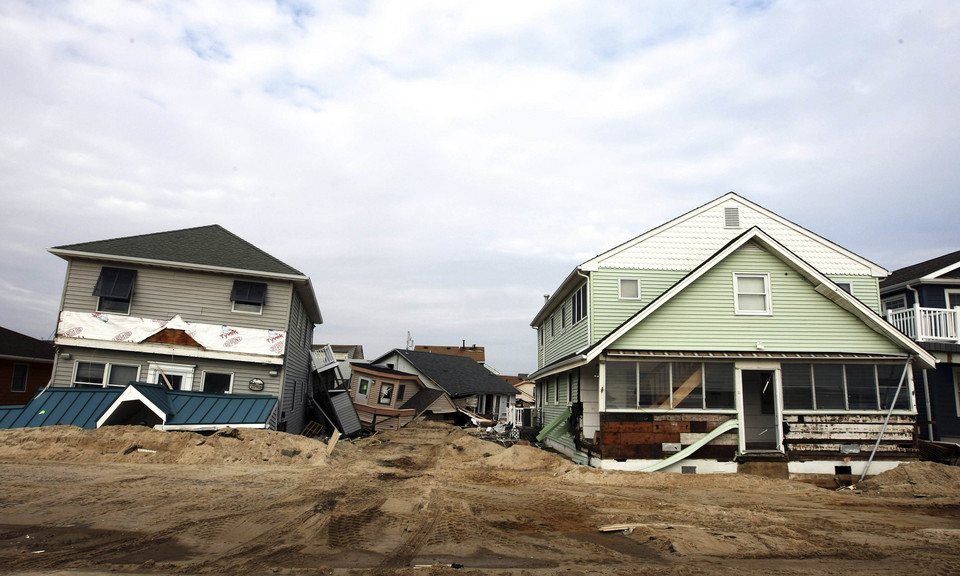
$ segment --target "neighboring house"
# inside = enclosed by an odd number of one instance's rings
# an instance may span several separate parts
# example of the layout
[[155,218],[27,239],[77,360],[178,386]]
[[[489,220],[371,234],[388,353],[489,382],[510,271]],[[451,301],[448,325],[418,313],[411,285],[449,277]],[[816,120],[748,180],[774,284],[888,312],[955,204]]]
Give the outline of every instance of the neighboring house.
[[40,340],[0,327],[0,405],[22,405],[27,403],[37,391],[48,383],[51,377],[54,354],[54,347],[51,341]]
[[372,364],[384,366],[402,372],[416,375],[426,388],[441,390],[455,403],[457,408],[496,421],[508,419],[517,392],[512,386],[486,368],[478,361],[468,356],[455,355],[414,350],[396,349],[374,360]]
[[452,400],[441,390],[427,388],[417,375],[403,372],[381,365],[356,365],[353,371],[349,391],[363,426],[369,430],[398,429],[426,412],[437,414],[455,413],[457,409]]
[[[781,474],[827,475],[877,473],[917,456],[914,431],[916,413],[910,367],[932,368],[935,358],[880,318],[879,279],[889,274],[883,268],[731,192],[576,266],[531,322],[537,332],[538,370],[533,373],[542,428],[539,438],[578,461],[605,468],[697,472],[731,472],[762,459]],[[867,463],[876,444],[878,450],[868,471]]]
[[169,389],[224,394],[248,393],[272,397],[278,399],[268,427],[298,433],[305,424],[307,386],[310,376],[310,348],[314,325],[323,322],[311,282],[307,276],[219,226],[208,226],[54,247],[48,251],[68,261],[56,340],[59,351],[54,363],[53,386],[109,388],[134,381],[164,384]]
[[889,322],[937,358],[937,368],[914,371],[917,393],[917,403],[921,436],[928,440],[960,443],[960,250],[894,271],[880,284],[883,312]]

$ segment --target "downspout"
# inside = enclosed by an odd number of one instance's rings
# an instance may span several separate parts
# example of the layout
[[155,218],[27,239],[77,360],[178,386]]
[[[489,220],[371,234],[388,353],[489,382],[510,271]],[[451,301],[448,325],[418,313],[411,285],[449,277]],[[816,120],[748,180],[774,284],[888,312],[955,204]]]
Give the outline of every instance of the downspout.
[[912,356],[907,359],[901,378],[882,427],[870,456],[858,482],[862,482],[866,476],[876,453],[886,428],[894,410],[903,384],[906,378],[912,362]]

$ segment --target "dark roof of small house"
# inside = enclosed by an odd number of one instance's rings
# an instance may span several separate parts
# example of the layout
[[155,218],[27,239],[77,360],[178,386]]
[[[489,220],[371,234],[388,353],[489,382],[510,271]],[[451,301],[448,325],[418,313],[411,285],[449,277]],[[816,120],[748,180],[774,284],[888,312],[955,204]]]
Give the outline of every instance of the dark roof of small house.
[[402,409],[414,409],[416,414],[419,415],[424,411],[438,398],[444,395],[445,391],[429,388],[424,388],[420,390],[400,407]]
[[401,355],[418,370],[432,380],[453,398],[457,398],[479,394],[497,394],[516,395],[517,391],[498,376],[476,361],[467,357],[437,353],[396,349],[395,352]]
[[218,225],[205,226],[67,245],[50,248],[51,252],[62,257],[64,252],[122,257],[180,264],[190,264],[211,267],[300,276],[305,276],[299,271]]
[[154,384],[132,382],[125,387],[105,388],[62,388],[52,387],[40,392],[24,406],[14,407],[3,407],[0,411],[0,429],[71,425],[87,429],[95,429],[98,421],[128,388],[133,387],[149,402],[167,415],[165,425],[170,426],[218,426],[266,424],[277,402],[276,397],[259,395],[218,394],[173,390]]
[[52,360],[54,357],[54,347],[52,342],[36,339],[8,329],[0,327],[0,356],[28,359],[45,360]]
[[937,271],[948,267],[954,264],[960,263],[960,251],[956,251],[893,271],[889,276],[880,282],[881,290],[885,287],[893,286],[917,280]]

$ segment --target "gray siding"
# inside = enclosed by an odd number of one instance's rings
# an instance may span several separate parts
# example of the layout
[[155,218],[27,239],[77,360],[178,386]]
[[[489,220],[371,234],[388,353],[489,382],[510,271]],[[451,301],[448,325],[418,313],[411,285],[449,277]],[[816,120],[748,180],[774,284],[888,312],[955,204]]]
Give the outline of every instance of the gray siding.
[[[72,379],[76,363],[80,361],[129,365],[136,365],[140,367],[140,381],[147,381],[149,361],[190,366],[194,367],[193,390],[200,390],[203,371],[230,373],[234,374],[232,393],[259,394],[279,397],[281,382],[280,376],[270,376],[269,372],[277,368],[260,364],[196,358],[161,356],[131,352],[69,347],[61,347],[61,356],[57,359],[53,386],[72,386]],[[264,390],[259,393],[249,390],[249,381],[254,378],[258,378],[264,381]],[[64,360],[62,355],[69,352],[71,358]]]
[[292,285],[286,289],[291,292],[292,304],[290,310],[288,339],[286,343],[285,362],[283,373],[283,391],[281,397],[281,410],[286,420],[286,431],[297,434],[305,427],[306,407],[305,402],[307,385],[310,376],[309,357],[312,340],[313,326],[300,299],[292,294]]
[[[103,265],[138,270],[129,316],[155,319],[169,319],[178,314],[189,323],[222,324],[252,328],[286,330],[288,316],[291,306],[292,291],[290,282],[265,280],[257,278],[115,263],[106,264],[87,260],[76,260],[71,263],[65,288],[62,310],[82,312],[96,312],[98,298],[92,294]],[[230,298],[233,282],[238,279],[267,283],[266,300],[261,314],[233,312]]]

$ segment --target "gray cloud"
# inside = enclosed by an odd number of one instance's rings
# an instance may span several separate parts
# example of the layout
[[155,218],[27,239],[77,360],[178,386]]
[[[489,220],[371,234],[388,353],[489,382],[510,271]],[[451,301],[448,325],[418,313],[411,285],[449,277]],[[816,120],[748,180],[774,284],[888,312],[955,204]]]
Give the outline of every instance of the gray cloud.
[[361,343],[371,356],[404,344],[408,329],[419,344],[473,343],[487,346],[489,363],[507,373],[535,369],[535,340],[528,321],[574,265],[731,189],[890,269],[957,249],[954,201],[959,162],[960,13],[951,2],[917,2],[878,9],[871,3],[738,2],[708,7],[698,3],[434,3],[172,2],[159,5],[104,1],[45,4],[9,1],[0,12],[0,184],[6,203],[0,217],[0,324],[38,337],[54,330],[65,265],[44,250],[50,246],[217,222],[313,277],[326,323],[317,329],[316,341]]

